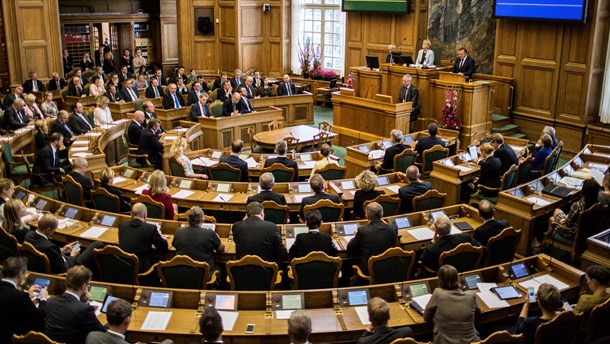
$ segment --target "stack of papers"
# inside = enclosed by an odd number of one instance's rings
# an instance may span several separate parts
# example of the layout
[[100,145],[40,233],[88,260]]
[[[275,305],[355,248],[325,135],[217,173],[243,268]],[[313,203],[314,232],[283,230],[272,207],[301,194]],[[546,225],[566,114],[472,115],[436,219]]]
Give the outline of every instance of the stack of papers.
[[113,184],[117,184],[125,181],[128,179],[121,177],[114,177],[112,183]]
[[411,303],[416,310],[423,314],[423,312],[425,309],[432,296],[432,294],[425,294],[420,296],[414,297],[412,298]]
[[294,310],[276,310],[275,314],[276,312],[275,318],[278,320],[285,320],[289,319],[291,315]]
[[451,228],[450,234],[461,234],[462,232],[461,230],[456,227],[457,226],[452,225]]
[[80,237],[87,238],[98,238],[107,231],[107,227],[94,226],[92,227],[86,231],[80,234]]
[[355,310],[360,320],[360,321],[363,325],[367,325],[370,324],[367,308],[367,306],[358,306],[353,308],[355,309]]
[[172,197],[180,199],[184,199],[187,198],[192,195],[196,193],[195,192],[187,190],[180,190],[180,191],[172,195]]
[[89,141],[87,140],[77,140],[73,142],[72,147],[74,147],[74,145],[87,145],[88,147]]
[[173,128],[175,129],[171,129],[175,132],[185,132],[190,128]]
[[567,289],[569,286],[566,284],[553,277],[548,274],[538,276],[526,281],[518,283],[525,288],[533,287],[537,293],[538,288],[541,284],[545,283],[553,285],[561,291]]
[[455,165],[454,167],[460,170],[460,171],[467,172],[472,170],[473,168],[468,166],[460,165]]
[[67,218],[63,218],[63,219],[58,220],[58,227],[59,229],[63,229],[71,226],[78,223],[78,221],[76,220],[71,219]]
[[347,236],[343,236],[344,240],[348,243],[356,236],[354,235],[345,235]]
[[222,321],[222,324],[225,331],[232,331],[234,327],[236,321],[239,314],[238,312],[224,311],[219,310],[218,312],[221,317]]
[[72,147],[71,150],[73,152],[85,152],[89,150],[89,147],[87,146],[78,146],[76,147]]
[[213,166],[219,163],[217,162],[219,161],[208,159],[210,158],[204,157],[197,157],[199,158],[192,159],[191,162],[193,165],[209,167],[209,166]]
[[395,193],[398,193],[400,188],[400,186],[398,185],[389,185],[391,186],[386,186],[387,189]]
[[525,199],[537,205],[539,205],[543,207],[548,205],[551,203],[539,197],[535,196],[530,196],[526,198]]
[[85,136],[90,137],[96,137],[101,135],[103,133],[99,132],[89,132],[85,134]]
[[258,164],[253,157],[249,157],[249,158],[245,160],[247,162],[248,168],[254,168],[258,167]]
[[141,327],[141,330],[158,331],[165,331],[166,328],[172,315],[172,312],[149,311]]
[[[566,176],[561,179],[559,183],[565,184],[567,187],[577,189],[581,189],[585,179],[581,179],[577,177],[578,175],[576,171],[573,175],[576,177],[570,177]],[[590,178],[585,178],[588,179]]]
[[226,194],[220,193],[212,200],[215,202],[222,202],[224,203],[229,201],[233,196],[232,194]]
[[434,236],[434,232],[427,227],[419,227],[421,228],[411,229],[406,231],[418,240],[429,240],[433,238]]
[[302,161],[301,163],[302,169],[312,169],[314,167],[315,163],[315,161]]
[[294,243],[296,239],[297,238],[286,238],[286,245],[285,245],[287,249],[290,249]]
[[510,305],[505,301],[500,299],[496,294],[491,291],[482,291],[478,293],[477,294],[481,300],[485,303],[487,307],[492,309],[495,308],[500,308],[507,307]]
[[313,195],[313,193],[304,193],[306,194],[301,194],[295,195],[293,196],[295,200],[295,203],[301,203],[303,199],[303,198],[308,197]]
[[376,159],[380,159],[384,157],[385,153],[385,151],[383,150],[373,150],[369,152],[369,158],[374,160]]
[[134,193],[140,195],[144,190],[149,188],[149,186],[150,185],[146,184],[144,185],[143,185],[134,189]]
[[72,156],[77,157],[79,157],[84,158],[88,156],[93,155],[92,153],[84,152],[80,152],[72,154]]
[[177,139],[179,137],[177,136],[167,135],[163,137],[163,140],[168,141],[172,141]]

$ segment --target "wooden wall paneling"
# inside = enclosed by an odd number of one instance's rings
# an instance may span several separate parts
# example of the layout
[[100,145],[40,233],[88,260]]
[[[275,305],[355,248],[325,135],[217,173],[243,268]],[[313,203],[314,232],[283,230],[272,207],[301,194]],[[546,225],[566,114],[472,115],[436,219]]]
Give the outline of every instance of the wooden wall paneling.
[[263,18],[262,1],[259,5],[259,1],[240,1],[239,6],[237,10],[239,14],[238,18],[239,54],[238,67],[245,71],[252,67],[258,69],[263,70],[267,70],[267,62],[269,55],[262,55],[266,44],[265,34],[268,30],[267,19],[269,16],[266,12]]
[[93,1],[89,0],[62,0],[59,4],[59,9],[60,13],[119,13],[117,12],[126,13],[135,13],[138,9],[142,9],[145,12],[149,13],[159,11],[154,9],[156,9],[159,3],[158,1],[144,0],[132,0],[128,1],[122,0],[97,0]]
[[180,62],[179,49],[178,29],[177,6],[177,2],[174,0],[160,0],[160,14],[159,19],[160,33],[161,55],[160,59],[164,73],[173,72],[173,68],[177,67]]
[[235,68],[239,67],[237,63],[237,56],[239,52],[238,46],[239,42],[237,36],[237,24],[236,1],[219,1],[219,19],[220,19],[218,36],[219,38],[219,45],[220,59],[219,64],[221,71],[226,71],[232,73]]
[[[291,50],[292,38],[291,34],[292,24],[292,13],[291,8],[292,4],[292,0],[280,0],[280,6],[281,10],[280,12],[282,27],[281,31],[282,35],[279,42],[277,41],[275,36],[270,37],[270,41],[281,49],[275,53],[279,53],[279,57],[277,60],[271,60],[274,61],[281,61],[281,66],[275,66],[275,62],[271,64],[270,72],[275,72],[276,69],[283,70],[282,74],[291,70],[292,48]],[[269,24],[273,27],[275,22],[273,21]],[[273,10],[273,4],[272,6],[272,12]],[[271,55],[274,56],[278,56],[278,55]]]

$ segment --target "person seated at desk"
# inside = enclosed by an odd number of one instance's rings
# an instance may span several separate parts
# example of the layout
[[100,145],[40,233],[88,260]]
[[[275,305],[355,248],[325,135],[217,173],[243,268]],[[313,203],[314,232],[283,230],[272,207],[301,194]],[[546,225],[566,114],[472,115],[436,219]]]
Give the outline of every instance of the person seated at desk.
[[263,84],[263,76],[262,78],[261,73],[259,70],[255,70],[252,74],[253,78],[253,87],[258,88],[262,86]]
[[395,53],[396,51],[396,46],[394,45],[388,45],[388,53],[386,56],[385,62],[388,63],[392,63],[394,62],[392,53]]
[[45,99],[42,103],[40,107],[45,117],[46,118],[50,118],[54,119],[57,118],[57,113],[58,115],[59,110],[56,103],[53,100],[53,94],[52,92],[48,92],[46,93],[45,94]]
[[222,112],[222,116],[228,117],[232,116],[236,116],[245,112],[248,111],[244,109],[241,100],[241,96],[237,91],[228,98],[223,102]]
[[168,87],[169,91],[164,94],[162,102],[164,109],[179,109],[187,105],[181,95],[177,93],[178,88],[176,84],[170,83]]
[[129,344],[125,340],[125,335],[131,322],[132,316],[132,308],[130,303],[122,299],[115,299],[108,304],[106,312],[106,316],[108,329],[106,332],[97,331],[93,331],[88,334],[86,340],[86,344]]
[[97,97],[99,95],[103,95],[106,91],[105,87],[104,86],[103,81],[101,77],[97,75],[96,75],[92,77],[92,82],[89,89],[89,96],[93,96]]
[[[485,143],[479,146],[481,157],[478,163],[481,167],[479,177],[475,178],[474,181],[468,184],[470,193],[476,191],[479,184],[490,188],[499,188],[501,185],[501,178],[502,176],[500,172],[501,166],[501,161],[493,155],[494,151],[490,143]],[[481,192],[484,196],[488,196],[490,197],[497,196],[497,193],[489,192],[482,188]],[[468,192],[464,192],[464,201],[467,203]]]
[[586,284],[591,294],[583,294],[579,297],[577,305],[574,308],[574,312],[578,314],[581,313],[587,313],[594,307],[604,302],[610,298],[610,295],[606,289],[610,280],[610,270],[606,267],[598,265],[592,265],[587,268],[585,274]]
[[43,92],[44,90],[44,86],[43,84],[38,78],[37,72],[30,72],[29,75],[30,79],[27,80],[23,83],[22,88],[23,86],[24,93],[28,94],[34,92]]
[[307,205],[314,204],[318,201],[323,199],[327,199],[335,203],[340,204],[341,200],[339,196],[334,194],[329,194],[324,191],[324,180],[322,176],[316,173],[309,181],[310,186],[312,190],[315,194],[311,196],[305,197],[302,199],[299,211],[299,215],[301,219],[304,219],[304,207]]
[[128,79],[123,81],[123,89],[119,92],[121,92],[121,96],[125,101],[126,102],[134,102],[138,100],[139,98],[137,89],[133,87],[133,83],[131,79]]
[[278,163],[294,170],[294,174],[293,181],[298,183],[299,172],[298,165],[296,161],[287,157],[286,155],[288,147],[286,141],[281,140],[276,143],[275,147],[275,151],[278,157],[267,159],[265,162],[264,167],[266,168],[271,166],[276,163]]
[[247,76],[245,80],[245,84],[243,85],[246,91],[246,94],[245,94],[248,99],[252,99],[255,98],[255,93],[253,85],[253,82],[254,80],[252,76]]
[[218,312],[213,306],[210,306],[205,308],[201,317],[199,321],[199,328],[204,338],[204,343],[223,343],[222,334],[224,330],[222,320],[222,318]]
[[177,205],[173,203],[172,196],[168,193],[167,181],[164,172],[161,170],[155,170],[151,175],[149,181],[150,188],[143,191],[142,194],[151,196],[152,199],[158,202],[162,202],[165,207],[165,220],[174,220],[175,214],[179,213]]
[[172,144],[170,151],[170,156],[174,157],[183,168],[185,176],[191,178],[209,179],[207,175],[202,173],[195,173],[192,166],[191,160],[184,153],[187,146],[187,138],[183,136],[179,136]]
[[296,94],[296,87],[294,83],[290,81],[290,77],[288,74],[284,74],[283,77],[283,82],[281,82],[278,86],[277,90],[278,96],[291,96]]
[[424,151],[433,147],[436,145],[440,145],[441,147],[445,147],[445,141],[437,137],[438,131],[439,133],[439,128],[437,123],[434,122],[429,124],[428,129],[429,137],[424,137],[418,140],[414,150],[418,153],[417,159],[418,163],[422,161]]
[[180,97],[185,96],[183,95],[188,95],[189,90],[188,89],[188,88],[185,84],[183,79],[182,78],[178,78],[176,82],[177,91],[176,94]]
[[280,235],[276,224],[264,220],[264,209],[260,202],[251,202],[246,207],[247,219],[235,223],[232,227],[233,237],[236,247],[237,258],[240,259],[246,255],[255,255],[266,261],[280,263],[288,260],[288,254],[286,248],[282,243]]
[[453,249],[461,243],[469,243],[475,246],[482,246],[471,235],[466,233],[454,234],[450,234],[452,225],[449,218],[445,215],[438,215],[433,224],[435,233],[430,245],[424,248],[419,259],[424,266],[433,271],[437,271],[439,267],[439,258],[442,253]]
[[552,144],[552,138],[547,134],[542,134],[541,140],[543,145],[537,152],[534,156],[534,160],[530,174],[530,180],[536,179],[536,178],[540,177],[540,173],[544,168],[545,161],[547,157],[551,154],[553,150],[551,146]]
[[277,193],[272,191],[275,181],[273,174],[270,172],[266,172],[260,175],[259,182],[260,192],[251,196],[247,197],[247,204],[255,201],[261,203],[268,200],[273,201],[281,205],[287,205],[286,200],[284,194]]
[[191,105],[190,116],[191,121],[196,123],[199,121],[199,117],[211,117],[212,114],[207,104],[209,96],[206,92],[201,92],[199,96],[199,100]]
[[119,198],[120,206],[120,212],[129,212],[131,208],[130,202],[131,202],[129,197],[123,195],[121,191],[117,188],[111,185],[114,179],[115,175],[114,171],[110,168],[105,168],[100,175],[100,186],[111,194],[115,195]]
[[160,86],[167,86],[167,81],[165,77],[163,77],[162,72],[163,71],[159,68],[155,68],[155,75],[153,76],[156,80],[157,79],[159,87]]
[[144,112],[137,110],[139,111],[135,111],[131,122],[128,129],[128,133],[129,143],[133,145],[139,144],[140,139],[142,131],[144,130],[146,126],[145,121],[145,117]]
[[197,82],[194,82],[191,90],[188,91],[187,102],[188,105],[192,105],[196,104],[199,100],[201,94],[205,93],[207,93],[202,91],[201,83]]
[[412,204],[413,198],[424,194],[428,191],[433,189],[433,185],[428,181],[423,181],[419,178],[421,177],[418,167],[414,165],[412,165],[407,168],[406,173],[406,179],[410,182],[406,185],[400,188],[398,193],[401,200],[401,208],[400,213],[405,214],[413,212]]
[[468,53],[467,48],[461,47],[458,52],[458,56],[455,61],[452,71],[454,73],[465,76],[467,79],[471,80],[472,76],[475,71],[475,63],[474,59],[467,54]]
[[230,79],[229,80],[233,89],[235,89],[239,86],[243,85],[245,82],[243,78],[241,76],[242,73],[240,69],[235,69],[234,72],[234,77]]
[[460,287],[458,272],[452,265],[442,265],[438,272],[438,284],[425,308],[423,316],[426,322],[433,322],[434,326],[433,331],[433,344],[468,343],[480,341],[479,334],[475,327],[475,317],[480,314],[480,309],[477,302],[476,295],[473,291],[463,291]]
[[109,89],[111,85],[114,86],[115,86],[116,91],[119,92],[122,88],[122,86],[123,84],[118,75],[113,73],[114,74],[109,74],[109,80],[106,84],[106,89]]
[[272,85],[269,84],[269,79],[268,77],[264,77],[262,83],[259,87],[256,88],[256,96],[260,98],[265,97],[269,97],[273,96],[273,89]]
[[115,85],[111,84],[107,85],[107,90],[105,94],[104,92],[104,96],[108,98],[112,103],[124,102],[120,94],[117,90],[118,89]]
[[369,200],[372,200],[379,196],[384,194],[384,191],[375,189],[378,185],[377,176],[369,170],[364,170],[355,177],[354,181],[357,188],[354,194],[353,203],[353,215],[354,219],[362,219],[365,217],[364,212],[364,203]]
[[370,325],[364,332],[358,342],[358,344],[381,344],[390,343],[397,339],[402,338],[412,337],[413,333],[410,327],[406,326],[395,329],[387,326],[390,319],[390,307],[387,301],[379,297],[372,297],[367,304],[367,311],[370,323]]
[[494,150],[493,156],[499,159],[501,163],[501,167],[499,172],[501,176],[508,171],[512,165],[519,165],[519,160],[514,150],[511,146],[505,144],[504,139],[502,135],[498,133],[494,133],[491,137],[489,142]]
[[[356,256],[361,255],[362,259],[360,265],[360,269],[364,274],[368,274],[368,261],[371,256],[381,254],[388,249],[396,246],[397,242],[397,227],[386,223],[381,220],[383,216],[383,208],[378,202],[372,202],[365,208],[366,217],[369,221],[368,224],[358,228],[354,236],[349,242],[347,246],[347,251]],[[355,285],[360,285],[362,281],[356,274],[353,281]]]
[[24,106],[24,110],[28,120],[35,121],[35,120],[44,119],[45,117],[39,107],[36,101],[36,96],[33,94],[27,94],[24,98],[26,105]]
[[81,79],[77,77],[74,77],[71,84],[69,85],[68,90],[68,94],[69,96],[78,97],[86,97],[87,95],[84,91],[81,83]]
[[390,139],[392,146],[386,149],[384,155],[383,162],[375,162],[374,172],[378,170],[392,170],[394,167],[394,158],[396,155],[401,153],[405,150],[410,148],[410,145],[402,143],[403,137],[403,133],[398,129],[393,129],[390,133]]
[[12,105],[7,108],[4,113],[4,117],[5,125],[4,129],[9,130],[16,130],[32,124],[34,123],[33,120],[30,120],[25,112],[25,100],[21,98],[13,100]]
[[85,158],[74,158],[73,161],[73,165],[72,170],[69,174],[75,181],[81,185],[85,202],[86,201],[91,201],[91,191],[95,190],[95,187],[92,182],[89,178],[84,175],[87,170],[88,162]]
[[558,230],[558,234],[569,240],[573,240],[577,230],[581,213],[587,209],[598,203],[598,193],[600,186],[594,178],[586,179],[582,186],[580,199],[571,205],[569,213],[566,215],[561,208],[556,208],[553,215],[550,219],[550,224],[558,224],[570,229],[566,231],[562,230]]
[[198,206],[193,206],[187,213],[187,217],[189,225],[187,228],[181,227],[176,230],[172,244],[176,249],[176,255],[187,255],[194,260],[202,262],[207,262],[211,270],[215,269],[214,257],[216,253],[221,253],[225,251],[225,246],[221,241],[218,235],[213,229],[207,228],[202,228],[205,217],[204,211]]
[[312,322],[304,310],[297,310],[292,312],[288,321],[288,335],[290,339],[290,344],[309,344],[309,337],[312,331]]
[[233,168],[237,168],[241,170],[241,182],[248,182],[251,180],[249,179],[248,164],[238,156],[242,153],[244,144],[242,140],[233,140],[231,148],[231,154],[227,155],[221,156],[219,160],[222,163],[226,163],[233,167]]
[[149,124],[151,119],[155,119],[159,120],[159,127],[156,134],[160,134],[164,132],[162,128],[161,127],[161,123],[156,114],[154,104],[150,101],[144,101],[143,106],[144,114],[146,123]]
[[506,228],[510,226],[508,222],[504,220],[497,220],[494,218],[495,212],[495,206],[489,201],[484,199],[479,202],[478,206],[479,214],[484,221],[482,225],[476,228],[473,234],[473,238],[477,241],[484,246],[487,246],[489,239],[499,234]]
[[148,81],[146,80],[146,76],[143,74],[139,74],[137,78],[137,80],[134,86],[135,88],[139,90],[142,89],[147,89],[149,85],[148,86]]
[[29,223],[37,221],[38,217],[36,213],[29,213],[25,205],[21,200],[14,199],[10,198],[3,206],[3,216],[4,218],[2,224],[3,229],[14,236],[20,245],[24,242],[25,236],[30,230]]
[[162,237],[160,231],[155,224],[147,224],[147,207],[142,203],[135,203],[131,209],[132,220],[119,223],[118,230],[118,244],[120,248],[126,252],[134,254],[138,257],[139,263],[139,272],[146,272],[154,263],[153,258],[152,245],[156,250],[165,251],[168,249],[168,244],[166,239]]
[[5,203],[13,197],[15,184],[11,179],[6,178],[2,178],[0,181],[0,223],[4,223],[4,207]]
[[417,119],[420,111],[420,107],[418,101],[418,90],[412,83],[412,76],[409,74],[405,74],[402,79],[402,84],[399,90],[399,96],[396,103],[412,102],[412,110],[410,116],[410,120],[413,121]]
[[24,91],[22,86],[20,85],[19,85],[14,88],[13,92],[9,94],[5,97],[3,102],[2,105],[2,109],[5,110],[9,108],[14,102],[17,99],[23,99],[24,97]]
[[51,75],[51,80],[49,80],[48,87],[49,85],[48,89],[49,91],[60,90],[67,86],[67,83],[65,79],[61,77],[58,73],[54,72]]
[[42,149],[50,144],[50,141],[48,135],[49,131],[48,122],[45,120],[37,120],[35,123],[36,134],[35,135],[35,145],[37,150],[41,150]]
[[319,251],[331,256],[337,256],[338,250],[329,234],[319,232],[322,224],[322,216],[319,210],[314,209],[309,211],[305,215],[305,219],[308,229],[308,233],[301,233],[297,235],[295,240],[289,251],[290,258],[300,258],[305,256],[314,251]]
[[150,82],[150,86],[146,88],[145,95],[146,98],[151,98],[149,99],[156,98],[161,98],[162,93],[163,95],[163,90],[161,86],[159,86],[157,78],[151,77]]
[[606,173],[604,176],[602,183],[603,189],[602,191],[599,191],[598,198],[598,202],[603,205],[610,205],[610,173]]
[[[69,118],[69,124],[72,129],[76,135],[79,135],[87,133],[95,127],[95,124],[91,120],[88,115],[83,112],[83,107],[82,103],[78,102],[73,107],[74,112],[72,114]],[[100,101],[98,99],[98,104]]]
[[528,317],[529,306],[530,302],[526,300],[523,305],[521,312],[519,316],[515,331],[516,334],[523,334],[525,344],[533,344],[535,340],[535,335],[538,328],[541,324],[546,323],[554,319],[559,314],[562,307],[561,294],[557,288],[557,287],[547,283],[543,283],[538,288],[536,298],[539,307],[542,313],[541,316]]
[[226,80],[222,81],[222,87],[218,89],[217,94],[217,100],[218,100],[224,103],[227,99],[230,99],[232,94],[233,94],[233,89],[229,80]]
[[537,152],[543,148],[544,146],[543,137],[545,134],[550,136],[551,138],[552,143],[551,144],[551,148],[554,149],[558,146],[559,143],[557,138],[556,137],[556,132],[554,127],[550,126],[544,126],[541,133],[540,137],[532,150],[532,156],[536,156]]
[[[164,148],[162,144],[159,139],[158,133],[160,126],[160,121],[154,118],[149,121],[148,128],[143,130],[140,136],[140,140],[138,144],[138,154],[147,154],[149,162],[158,170],[162,169],[163,156],[163,152]],[[167,208],[166,213],[167,215]]]
[[339,166],[339,164],[337,161],[330,158],[330,153],[331,155],[332,150],[331,146],[326,143],[324,143],[320,148],[320,154],[322,157],[322,159],[315,161],[314,165],[311,172],[310,177],[311,179],[316,173],[316,171],[320,170],[329,164],[333,164]]
[[[50,137],[50,144],[37,152],[32,172],[35,174],[51,174],[54,179],[59,182],[66,172],[61,166],[59,150],[62,145],[63,136],[59,133],[53,133]],[[42,185],[43,184],[53,182],[50,180],[46,180],[42,177],[36,176],[33,181],[36,184]]]
[[430,49],[431,43],[429,39],[422,40],[422,48],[418,51],[415,63],[416,67],[429,67],[434,66],[435,56],[434,51]]
[[240,103],[242,111],[239,112],[241,113],[249,113],[256,112],[250,102],[247,96],[248,96],[246,88],[243,84],[237,88],[237,90],[241,96],[240,99]]

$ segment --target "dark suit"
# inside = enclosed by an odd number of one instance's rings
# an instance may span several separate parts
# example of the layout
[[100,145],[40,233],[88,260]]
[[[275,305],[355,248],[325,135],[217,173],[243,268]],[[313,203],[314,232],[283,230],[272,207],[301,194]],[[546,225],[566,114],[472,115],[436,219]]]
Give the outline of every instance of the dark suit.
[[519,163],[518,158],[514,150],[510,146],[506,144],[502,144],[496,151],[495,149],[493,156],[499,159],[501,163],[500,175],[502,175],[509,170],[512,165],[518,165]]
[[120,190],[108,184],[103,184],[100,186],[110,193],[117,196],[119,198],[120,202],[120,211],[123,212],[129,212],[131,207],[130,205],[130,201],[129,197],[123,196],[123,195]]
[[129,93],[127,88],[123,88],[120,92],[121,96],[125,101],[126,102],[133,102],[139,99],[138,97],[139,97],[138,91],[136,88],[132,88],[133,93],[135,96],[135,98]]
[[253,99],[255,96],[255,91],[253,86],[244,85],[245,88],[247,93],[247,98],[249,99]]
[[50,144],[50,141],[47,135],[41,132],[37,132],[35,136],[35,144],[37,149],[40,150]]
[[460,57],[456,58],[452,71],[454,73],[463,73],[463,75],[470,79],[472,79],[472,75],[475,71],[475,62],[473,58],[468,55],[467,55],[462,65],[460,67],[461,61]]
[[486,222],[480,226],[475,229],[473,236],[473,238],[486,247],[490,238],[497,235],[504,229],[510,226],[507,221],[501,220],[497,220],[493,219]]
[[340,204],[341,200],[338,195],[332,194],[328,194],[322,191],[311,196],[305,197],[302,200],[299,211],[299,216],[300,214],[301,219],[304,219],[304,207],[307,205],[314,204],[318,201],[324,199],[328,199],[332,201],[334,203]]
[[[290,82],[286,83],[285,82],[281,82],[278,86],[277,90],[278,96],[280,96],[295,95],[296,93],[296,88],[294,84],[295,83]],[[290,94],[288,90],[288,89],[290,89]]]
[[84,94],[84,89],[81,83],[80,89],[79,87],[78,89],[75,84],[71,83],[70,84],[68,87],[68,92],[69,96],[73,96],[80,97]]
[[413,212],[412,201],[414,197],[422,195],[428,191],[433,189],[432,183],[428,182],[411,182],[410,184],[403,186],[399,189],[399,196],[401,200],[401,208],[400,213],[404,214],[407,213]]
[[74,137],[75,132],[70,126],[67,122],[63,124],[58,121],[60,120],[55,120],[52,125],[51,128],[51,134],[57,132],[58,132],[63,135],[64,140],[64,144],[65,144],[67,148],[71,143],[70,139],[73,135]]
[[[199,102],[199,96],[195,90],[189,90],[187,94],[187,104],[190,105],[197,104],[195,103]],[[198,92],[201,94],[202,92],[203,91]]]
[[[163,96],[163,100],[162,101],[164,110],[165,109],[172,109],[176,108],[175,105],[175,101],[172,94],[168,92],[168,93]],[[175,96],[180,106],[181,107],[187,106],[182,96],[177,93],[176,92]]]
[[196,122],[198,122],[198,118],[201,117],[209,117],[211,116],[211,112],[207,104],[205,104],[201,105],[198,101],[191,105],[190,115],[191,121]]
[[355,218],[361,218],[359,219],[365,218],[363,206],[366,201],[375,199],[377,197],[384,194],[384,191],[379,191],[374,189],[369,191],[358,190],[354,193],[353,206],[353,214]]
[[228,117],[232,116],[233,112],[237,109],[238,113],[243,113],[242,111],[241,100],[238,104],[234,104],[231,97],[228,97],[223,103],[222,112],[222,116],[226,116]]
[[429,137],[424,137],[419,140],[418,141],[415,147],[415,152],[416,150],[418,154],[417,159],[420,163],[423,157],[423,151],[431,148],[436,145],[440,145],[441,147],[445,147],[445,142],[441,139],[436,136],[427,136]]
[[230,82],[233,89],[236,90],[237,87],[241,85],[244,85],[245,87],[245,81],[244,79],[240,77],[241,78],[233,78],[229,79]]
[[112,94],[108,91],[104,93],[104,96],[108,98],[110,101],[111,102],[117,102],[123,99],[118,91],[113,94]]
[[16,130],[25,127],[28,123],[28,118],[25,113],[16,111],[16,110],[12,105],[6,108],[4,115],[4,119],[6,126],[6,130]]
[[242,110],[240,113],[250,113],[254,111],[254,108],[246,96],[242,96],[238,105],[240,105]]
[[122,85],[125,80],[128,80],[133,78],[132,74],[128,71],[126,75],[123,75],[123,73],[118,73],[119,83]]
[[128,133],[129,143],[133,145],[139,145],[141,134],[144,129],[144,126],[139,124],[134,119],[130,124],[129,128],[128,129]]
[[[11,343],[12,335],[14,334],[23,335],[30,331],[44,331],[44,319],[43,315],[30,299],[28,293],[16,289],[10,282],[0,281],[0,325],[0,343]],[[40,306],[43,309],[46,302],[42,302]]]
[[[55,178],[58,180],[64,175],[60,173],[60,163],[59,150],[56,150],[54,154],[52,148],[49,144],[37,152],[32,172],[38,174],[53,173]],[[37,183],[45,182],[47,181],[37,180]]]
[[239,259],[246,255],[256,255],[266,261],[279,263],[288,260],[288,255],[286,249],[282,243],[278,229],[276,225],[270,222],[262,220],[255,216],[250,216],[245,220],[235,223],[232,228],[233,235],[233,239],[236,245],[237,258]]
[[410,146],[402,143],[398,143],[386,149],[385,152],[383,162],[381,166],[382,169],[388,170],[393,169],[394,158],[396,155],[401,153],[406,149],[410,148]]
[[261,203],[265,201],[273,201],[281,205],[287,205],[286,200],[284,195],[279,193],[274,192],[271,190],[261,190],[261,192],[257,194],[248,197],[247,200],[247,204],[248,204],[255,201]]
[[163,145],[159,141],[159,136],[155,133],[149,128],[143,130],[140,136],[140,140],[138,146],[138,154],[148,154],[148,160],[154,165],[156,169],[162,169],[163,153]]
[[413,108],[410,116],[411,120],[417,119],[420,109],[418,101],[418,90],[415,86],[411,84],[408,88],[402,85],[399,90],[399,96],[397,101],[398,103],[407,102],[413,102],[412,106]]
[[73,112],[69,118],[68,122],[71,128],[77,135],[84,134],[95,128],[95,125],[87,115],[83,113],[82,117]]
[[[49,80],[48,85],[48,90],[51,91],[56,90],[60,90],[64,88],[67,84],[67,82],[62,78],[58,79],[60,80],[52,80],[54,79]],[[58,84],[59,81],[59,86]]]
[[347,251],[356,255],[362,255],[362,260],[360,267],[365,274],[368,273],[368,260],[371,256],[380,254],[384,252],[388,249],[396,246],[397,240],[397,230],[396,226],[390,225],[385,223],[380,220],[372,220],[370,223],[359,228],[355,236],[348,244]]
[[232,154],[230,155],[221,156],[219,160],[222,163],[226,163],[235,168],[237,168],[241,170],[241,182],[250,182],[247,162],[246,162],[237,156]]
[[226,99],[230,99],[232,94],[225,89],[221,87],[221,88],[218,89],[217,94],[217,100],[219,100],[224,103]]
[[127,66],[128,74],[129,75],[134,72],[133,67],[133,58],[131,55],[127,58],[126,58],[123,56],[120,57],[119,61],[119,65],[122,69],[123,66]]
[[74,258],[72,257],[62,255],[60,248],[48,239],[39,234],[35,231],[31,231],[26,234],[24,241],[31,244],[39,251],[45,254],[49,260],[52,274],[56,274],[65,273],[69,267],[74,266]]
[[156,95],[155,94],[153,86],[150,86],[146,88],[145,94],[146,98],[155,98],[162,97],[163,95],[163,90],[161,86],[157,86],[158,96]]
[[156,78],[158,81],[158,85],[161,86],[166,86],[168,85],[165,77],[161,76],[159,77],[155,75],[154,78]]
[[402,338],[412,337],[413,335],[411,328],[407,327],[403,327],[395,329],[388,327],[382,327],[380,328],[376,328],[373,333],[366,329],[362,336],[358,341],[358,344],[387,344],[392,342],[397,339]]
[[469,243],[475,246],[481,246],[470,234],[462,233],[461,234],[447,235],[440,238],[435,242],[424,248],[420,257],[420,261],[427,267],[435,271],[439,270],[439,260],[440,256],[443,252],[451,250],[462,243]]
[[[23,86],[24,92],[25,93],[27,94],[32,93],[33,90],[34,80],[30,79],[28,80],[26,80],[22,86]],[[38,92],[42,92],[44,91],[44,87],[43,83],[39,80],[36,80],[37,90]]]
[[483,185],[492,188],[496,188],[500,187],[500,182],[501,176],[500,171],[501,167],[501,163],[499,159],[492,156],[482,161],[480,173],[478,181],[477,180],[476,185]]
[[46,328],[45,333],[54,341],[72,344],[84,344],[87,336],[90,332],[95,331],[106,332],[106,328],[102,325],[95,315],[95,311],[93,307],[88,304],[76,299],[73,294],[65,293],[49,299],[45,308],[46,324]]
[[219,249],[221,242],[218,235],[212,230],[199,227],[189,227],[185,228],[179,228],[176,230],[172,244],[176,249],[176,255],[186,255],[197,261],[208,263],[211,269],[214,269],[215,265],[214,260],[214,254]]
[[168,249],[168,244],[166,240],[162,238],[158,231],[156,225],[145,223],[141,220],[136,218],[128,222],[123,222],[119,224],[119,247],[126,252],[135,254],[139,260],[139,272],[143,272],[150,268],[153,263],[151,259],[151,246],[154,246],[156,250],[164,251]]
[[269,167],[275,163],[278,163],[283,165],[289,168],[291,168],[295,171],[293,179],[294,183],[298,181],[299,172],[298,165],[296,161],[288,158],[286,157],[275,157],[277,158],[272,158],[265,161],[264,167],[266,168]]
[[95,188],[90,178],[84,176],[83,174],[73,171],[68,174],[76,181],[76,182],[80,184],[83,190],[83,195],[86,201],[87,200],[91,200],[91,191],[95,190]]
[[[4,98],[3,105],[3,109],[7,109],[12,106],[13,103],[17,98],[15,94],[16,93],[10,93]],[[18,97],[22,99],[23,99],[23,96]]]
[[330,256],[336,256],[338,251],[330,235],[316,231],[308,231],[310,232],[298,234],[294,243],[290,248],[289,252],[290,258],[298,258],[303,257],[314,251],[320,251],[325,253]]

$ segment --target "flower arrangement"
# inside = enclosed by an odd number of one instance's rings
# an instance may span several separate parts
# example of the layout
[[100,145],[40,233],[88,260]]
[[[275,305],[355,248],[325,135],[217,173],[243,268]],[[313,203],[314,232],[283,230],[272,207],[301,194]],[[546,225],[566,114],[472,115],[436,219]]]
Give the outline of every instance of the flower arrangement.
[[461,125],[461,122],[457,115],[459,100],[459,94],[457,89],[447,89],[445,92],[445,104],[442,110],[442,116],[440,119],[440,123],[442,127],[447,129],[458,130]]
[[297,45],[297,54],[300,65],[301,71],[304,75],[309,71],[312,58],[315,54],[311,40],[309,37],[306,37],[303,46],[299,43]]
[[313,79],[322,80],[329,80],[336,79],[337,75],[334,71],[330,70],[320,69],[311,69],[309,73],[311,78]]
[[312,49],[313,66],[313,70],[317,70],[321,68],[321,58],[322,58],[320,50],[320,46],[318,45],[315,50]]

